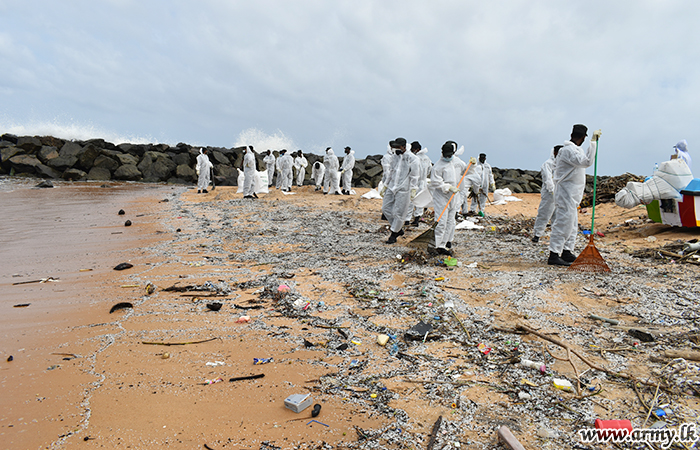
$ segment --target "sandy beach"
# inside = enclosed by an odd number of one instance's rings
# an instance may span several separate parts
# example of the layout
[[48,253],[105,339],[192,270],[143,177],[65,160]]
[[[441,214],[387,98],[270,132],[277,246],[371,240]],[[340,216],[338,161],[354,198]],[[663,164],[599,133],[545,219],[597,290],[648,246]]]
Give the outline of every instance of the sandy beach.
[[[529,238],[540,195],[517,195],[523,201],[487,207],[482,229],[457,231],[454,268],[406,244],[429,227],[423,223],[392,246],[383,243],[389,235],[380,219],[381,201],[351,196],[324,196],[305,185],[287,196],[275,190],[255,201],[245,200],[232,187],[219,187],[205,195],[184,187],[130,183],[86,184],[58,183],[54,189],[32,189],[33,183],[11,182],[0,188],[5,213],[0,221],[3,257],[0,263],[2,345],[0,349],[0,439],[5,449],[76,448],[427,448],[437,417],[442,416],[434,448],[498,448],[496,430],[505,423],[527,448],[562,449],[578,444],[576,430],[591,426],[596,418],[632,420],[636,427],[652,423],[642,402],[670,405],[669,425],[697,420],[699,381],[692,364],[671,374],[673,362],[656,360],[665,349],[697,350],[698,266],[633,257],[632,252],[700,237],[700,232],[647,223],[644,208],[625,210],[608,203],[596,207],[596,227],[606,235],[595,242],[612,270],[611,274],[581,274],[546,266],[547,238],[534,245]],[[515,328],[523,322],[545,334],[562,340],[611,372],[629,374],[647,385],[551,357],[567,355],[558,347]],[[313,422],[310,407],[297,414],[283,405],[291,394],[309,394],[322,409]],[[422,320],[433,328],[422,340],[404,339],[405,332]],[[512,363],[518,357],[547,362],[546,375]],[[567,378],[591,396],[553,388],[552,378]],[[648,344],[629,334],[625,326],[650,331],[656,339]],[[621,321],[613,328],[589,318],[589,313]],[[394,336],[385,347],[376,343],[379,333]],[[590,210],[580,211],[580,223],[590,225]],[[122,301],[134,306],[109,313],[112,306]],[[125,261],[134,266],[120,272],[112,268]],[[229,379],[263,374],[261,378],[233,381]],[[273,358],[257,366],[253,358]],[[219,312],[206,305],[221,302]],[[654,397],[657,382],[665,388]]]

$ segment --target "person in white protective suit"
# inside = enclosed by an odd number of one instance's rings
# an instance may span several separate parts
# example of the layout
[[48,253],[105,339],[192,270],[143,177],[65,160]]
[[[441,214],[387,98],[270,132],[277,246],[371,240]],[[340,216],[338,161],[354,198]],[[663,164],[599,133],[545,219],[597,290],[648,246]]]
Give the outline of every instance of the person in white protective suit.
[[323,185],[324,187],[324,194],[329,194],[341,195],[340,191],[338,171],[339,167],[339,161],[331,147],[328,147],[324,156],[324,160],[325,172]]
[[276,159],[273,153],[268,149],[264,158],[263,161],[266,165],[268,176],[268,187],[271,187],[273,183],[273,179],[275,172],[275,165]]
[[382,212],[389,222],[391,234],[386,243],[391,244],[396,243],[398,237],[404,235],[403,226],[413,199],[418,194],[418,181],[420,170],[420,164],[418,158],[412,153],[406,151],[406,139],[398,138],[389,144],[395,150],[389,177],[380,194],[383,198]]
[[342,166],[340,168],[342,180],[342,188],[341,193],[344,195],[350,195],[352,178],[353,174],[353,170],[355,165],[355,152],[349,147],[345,147],[345,155]]
[[684,139],[677,143],[674,147],[676,157],[685,161],[689,168],[692,169],[692,159],[688,151],[687,146],[687,141]]
[[294,167],[297,172],[296,180],[297,186],[303,186],[304,181],[306,174],[306,169],[308,165],[308,160],[304,156],[301,150],[298,149],[296,157],[294,160]]
[[493,192],[495,189],[495,182],[490,164],[486,163],[486,154],[482,153],[479,156],[479,161],[476,166],[480,168],[480,178],[479,182],[476,186],[477,195],[473,196],[470,208],[470,211],[476,213],[478,208],[478,214],[483,217],[483,209],[488,199],[489,187]]
[[246,149],[243,161],[244,182],[243,191],[243,198],[259,198],[255,192],[256,165],[256,160],[254,150],[252,146],[248,146]]
[[541,198],[534,226],[532,242],[537,243],[544,234],[547,225],[552,218],[555,211],[554,196],[554,191],[555,187],[553,179],[553,172],[556,162],[556,157],[562,146],[558,145],[553,148],[549,158],[541,165],[541,177],[542,181],[541,192]]
[[[469,164],[465,163],[460,157],[464,152],[464,148],[462,145],[453,156],[456,167],[459,169],[458,176],[462,181],[460,185],[460,193],[452,201],[457,203],[456,212],[462,211],[463,216],[468,215],[469,209],[468,203],[470,198],[475,195],[481,180],[482,167],[477,164],[476,158],[472,157],[469,158]],[[468,170],[466,175],[464,175],[465,170]],[[462,179],[462,174],[465,177]]]
[[316,161],[312,167],[312,173],[311,175],[312,179],[315,183],[315,191],[321,190],[323,188],[323,184],[325,171],[325,167],[322,162]]
[[548,265],[569,266],[577,257],[573,252],[578,231],[578,214],[577,209],[582,199],[585,186],[586,168],[591,166],[595,160],[596,150],[596,142],[601,134],[600,129],[594,132],[587,150],[581,147],[587,135],[587,127],[577,123],[573,128],[570,141],[566,141],[558,153],[555,166],[553,179],[555,187],[554,193],[555,211],[555,217],[551,228],[549,250]]
[[197,157],[196,172],[198,175],[198,189],[197,193],[208,193],[207,188],[210,183],[211,179],[211,170],[213,166],[208,157],[206,148],[201,148],[200,153]]
[[281,150],[282,156],[279,157],[282,182],[280,186],[280,190],[287,192],[291,192],[291,188],[293,179],[292,172],[293,164],[294,162],[292,156],[288,153],[286,149]]
[[[387,180],[389,177],[391,172],[392,162],[395,155],[394,150],[391,146],[391,141],[387,147],[387,151],[385,155],[384,154],[380,161],[383,170],[382,174],[382,178],[381,182],[383,186],[386,186]],[[381,220],[387,220],[384,214],[382,214]]]
[[460,167],[454,157],[457,147],[456,141],[447,141],[442,147],[442,157],[434,164],[430,177],[430,190],[434,205],[435,219],[439,220],[435,228],[435,244],[437,252],[444,255],[452,255],[452,241],[454,237],[456,222],[456,212],[459,207],[460,191],[458,185],[465,168]]
[[[279,151],[278,156],[276,160],[275,166],[276,174],[275,188],[277,189],[281,189],[283,184],[281,165],[282,158],[283,154],[283,152],[284,151]],[[287,151],[285,150],[284,150],[285,153]]]
[[[418,189],[418,193],[422,192],[423,190],[427,188],[427,180],[430,174],[432,167],[432,163],[430,159],[427,155],[428,150],[427,148],[423,149],[421,145],[418,141],[412,142],[410,151],[418,158],[420,170],[419,169]],[[409,215],[406,220],[412,220],[411,225],[414,226],[418,226],[420,219],[424,212],[424,208],[419,208],[412,204],[409,210]]]

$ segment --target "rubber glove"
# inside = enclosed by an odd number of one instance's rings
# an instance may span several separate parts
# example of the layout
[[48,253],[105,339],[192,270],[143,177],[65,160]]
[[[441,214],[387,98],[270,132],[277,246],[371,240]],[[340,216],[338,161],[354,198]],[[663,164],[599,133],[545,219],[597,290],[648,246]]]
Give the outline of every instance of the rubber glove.
[[494,191],[496,190],[496,187],[495,182],[492,182],[491,185],[491,190]]
[[383,197],[387,189],[386,185],[385,187],[384,185],[380,191],[380,196],[382,196]]
[[412,202],[415,198],[417,194],[417,189],[413,188],[410,192],[410,198]]
[[196,166],[196,173],[198,177],[200,174],[200,170],[199,166]]
[[450,191],[454,193],[455,193],[459,192],[459,188],[456,186],[454,186],[450,185],[448,189]]
[[549,192],[553,192],[554,190],[554,184],[552,181],[548,181],[545,186],[546,190]]
[[602,135],[602,131],[599,129],[593,133],[591,140],[594,141],[598,141],[601,135]]
[[343,170],[339,173],[342,175],[345,173],[345,170]]
[[469,160],[470,163],[472,164],[476,164],[477,162],[476,158],[475,157],[471,157]]

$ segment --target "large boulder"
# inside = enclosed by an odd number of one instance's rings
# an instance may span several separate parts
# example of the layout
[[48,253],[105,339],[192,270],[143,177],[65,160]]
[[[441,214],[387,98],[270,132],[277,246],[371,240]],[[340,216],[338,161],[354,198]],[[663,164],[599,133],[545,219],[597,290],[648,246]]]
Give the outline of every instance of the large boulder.
[[9,158],[9,162],[16,172],[22,173],[26,173],[31,174],[36,173],[36,167],[42,164],[40,160],[36,156],[32,155],[20,154]]
[[87,179],[87,173],[79,169],[73,168],[65,170],[62,176],[65,180],[74,181],[81,181]]
[[77,162],[79,158],[76,156],[61,156],[59,151],[59,156],[51,159],[47,161],[47,165],[55,169],[60,171],[64,171],[68,169],[73,167]]
[[87,175],[87,180],[93,180],[106,181],[111,179],[111,174],[110,170],[102,167],[99,167],[95,165],[91,169]]
[[208,155],[212,163],[216,165],[217,164],[230,164],[230,159],[221,152],[216,150],[212,150],[208,152]]
[[37,156],[45,165],[51,159],[55,158],[59,156],[58,149],[52,146],[46,146],[46,145],[41,148],[37,154]]
[[215,166],[215,175],[228,179],[233,178],[238,178],[238,170],[233,167],[227,164],[225,165],[221,165]]
[[177,166],[165,153],[152,151],[149,151],[145,153],[143,158],[137,167],[142,174],[144,181],[150,182],[155,181],[166,181],[175,170]]
[[76,157],[76,162],[77,159],[83,151],[83,147],[78,144],[74,142],[66,142],[59,151],[59,157]]
[[116,169],[113,176],[115,180],[136,181],[141,179],[142,175],[135,164],[125,164]]
[[41,149],[42,145],[41,141],[38,138],[34,137],[23,136],[18,138],[16,146],[24,150],[28,153],[35,153]]
[[22,149],[12,146],[14,147],[8,147],[0,149],[0,160],[4,165],[11,158],[16,155],[20,153],[21,153]]
[[178,153],[173,155],[172,158],[173,162],[177,165],[191,165],[192,163],[189,152],[185,151],[185,152]]
[[45,178],[49,178],[56,179],[61,178],[62,173],[54,169],[43,164],[41,164],[36,167],[36,172],[40,177]]
[[38,138],[43,146],[47,146],[54,147],[57,149],[62,148],[66,141],[63,139],[58,138],[51,136],[42,136]]
[[105,169],[109,171],[110,173],[115,171],[120,165],[116,160],[108,156],[101,154],[95,158],[94,163],[92,167]]
[[0,137],[1,140],[11,142],[11,143],[16,145],[18,141],[19,138],[15,135],[6,133],[1,136]]
[[82,152],[79,155],[79,159],[78,163],[79,167],[84,170],[89,171],[93,166],[96,159],[100,155],[101,149],[94,145],[95,144],[90,143],[84,147]]
[[177,178],[190,181],[194,181],[196,178],[196,171],[187,164],[181,164],[177,166],[175,174]]

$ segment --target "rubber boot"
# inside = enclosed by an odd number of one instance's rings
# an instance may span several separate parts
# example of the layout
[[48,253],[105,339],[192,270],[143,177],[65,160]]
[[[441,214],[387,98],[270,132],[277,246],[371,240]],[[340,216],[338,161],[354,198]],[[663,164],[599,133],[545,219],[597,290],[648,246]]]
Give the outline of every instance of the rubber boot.
[[548,260],[548,265],[563,266],[570,266],[572,262],[568,262],[564,260],[557,254],[551,251],[550,252]]

